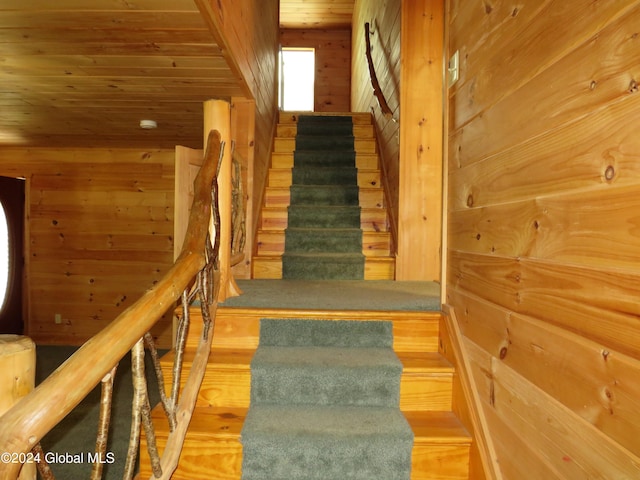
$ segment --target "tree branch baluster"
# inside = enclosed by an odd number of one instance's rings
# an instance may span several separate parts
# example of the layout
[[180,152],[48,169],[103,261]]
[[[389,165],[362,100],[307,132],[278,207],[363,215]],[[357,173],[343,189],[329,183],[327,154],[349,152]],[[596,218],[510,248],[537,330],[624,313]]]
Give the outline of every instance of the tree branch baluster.
[[97,460],[93,463],[90,480],[100,480],[102,477],[103,469],[107,448],[109,431],[112,409],[112,400],[114,380],[117,368],[117,364],[103,379],[101,383],[101,402],[95,451],[97,455]]

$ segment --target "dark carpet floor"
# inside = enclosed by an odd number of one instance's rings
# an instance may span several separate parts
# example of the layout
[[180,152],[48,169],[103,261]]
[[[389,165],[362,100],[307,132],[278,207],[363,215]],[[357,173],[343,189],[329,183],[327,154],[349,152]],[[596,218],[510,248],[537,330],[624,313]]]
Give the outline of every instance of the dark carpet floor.
[[[89,479],[92,465],[87,460],[88,452],[94,452],[99,413],[101,387],[98,386],[64,419],[42,439],[41,443],[45,453],[56,459],[60,459],[59,463],[49,465],[57,480]],[[121,360],[117,370],[114,385],[111,427],[107,451],[111,454],[108,459],[114,463],[105,464],[103,479],[114,480],[122,478],[128,445],[131,421],[131,406],[133,390],[132,383],[130,353]],[[36,345],[36,384],[40,383],[77,350],[77,347]],[[152,406],[159,402],[159,396],[152,364],[147,353],[146,372]],[[76,456],[72,461],[66,462],[67,454]],[[81,454],[85,456],[76,457]]]

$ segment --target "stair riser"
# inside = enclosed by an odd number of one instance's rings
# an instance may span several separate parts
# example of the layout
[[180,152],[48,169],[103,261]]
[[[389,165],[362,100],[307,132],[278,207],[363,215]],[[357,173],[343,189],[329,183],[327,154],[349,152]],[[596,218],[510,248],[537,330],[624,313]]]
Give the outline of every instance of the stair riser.
[[361,253],[353,254],[334,254],[328,253],[324,254],[320,262],[316,258],[310,257],[314,252],[307,254],[299,254],[287,252],[282,258],[282,278],[290,279],[313,280],[323,280],[327,279],[338,280],[361,280],[364,276],[364,258]]
[[453,444],[451,445],[414,445],[412,452],[412,467],[411,480],[469,480],[469,456],[470,448],[468,444],[459,445]]
[[361,222],[361,210],[357,205],[347,206],[306,206],[294,205],[287,208],[287,233],[292,229],[301,228],[309,228],[356,229],[360,230]]
[[[359,201],[358,203],[361,208],[385,208],[384,197],[384,191],[380,188],[369,188],[364,187],[359,188],[358,197]],[[290,205],[290,189],[286,187],[267,187],[265,195],[265,207],[286,207]]]
[[[288,253],[324,252],[347,253],[357,252],[361,253],[363,249],[362,237],[362,233],[360,229],[342,230],[331,229],[327,230],[323,229],[311,230],[303,228],[299,228],[293,229],[291,228],[286,231],[285,238],[285,248]],[[358,250],[353,250],[356,245]]]
[[[241,476],[242,456],[242,446],[239,439],[239,428],[234,428],[237,432],[229,434],[229,427],[216,424],[211,429],[212,436],[208,439],[194,432],[191,426],[187,432],[176,471],[171,476],[171,480],[240,480]],[[163,452],[166,446],[168,433],[168,425],[156,406],[153,413],[153,420],[156,427],[156,440],[159,451]],[[147,447],[147,438],[142,428],[140,446],[140,474],[137,478],[153,478]],[[215,435],[222,432],[222,436]]]
[[[395,277],[395,269],[394,258],[390,257],[370,257],[365,257],[365,263],[364,280],[393,280]],[[282,279],[282,260],[280,256],[274,257],[265,257],[255,256],[252,263],[253,273],[253,278],[258,279]]]
[[[374,138],[374,132],[373,125],[367,125],[353,124],[352,130],[354,137],[359,138]],[[290,138],[294,138],[297,134],[298,129],[297,124],[278,124],[276,136],[279,137]]]
[[[354,141],[354,148],[356,153],[372,154],[377,153],[377,147],[375,139],[364,139],[356,138]],[[295,138],[282,138],[276,137],[274,141],[274,152],[281,153],[293,153],[296,149],[296,143]]]
[[315,167],[307,168],[296,167],[292,172],[292,176],[291,180],[293,184],[300,185],[358,185],[358,173],[355,167],[340,167],[328,168],[324,167],[320,168]]
[[[201,388],[197,397],[196,406],[201,407],[219,407],[248,408],[250,403],[250,396],[251,374],[248,368],[222,368],[210,363],[207,367]],[[452,374],[443,374],[426,372],[419,374],[405,372],[401,374],[400,385],[400,410],[405,411],[446,411],[451,410],[452,380]],[[171,378],[172,364],[162,362],[163,373],[166,379]],[[181,383],[181,389],[186,379],[184,374]]]
[[298,205],[337,206],[350,205],[357,206],[359,203],[359,190],[357,186],[344,186],[336,190],[331,186],[291,186],[290,201],[291,205]]
[[[346,136],[330,136],[326,137],[322,135],[307,135],[303,134],[298,136],[294,139],[294,147],[293,151],[307,150],[311,150],[315,151],[319,150],[326,151],[353,151],[355,147],[355,140],[352,135]],[[358,140],[358,142],[364,145],[369,140]],[[276,144],[279,141],[283,142],[290,139],[276,139]],[[274,150],[279,151],[277,146]],[[362,151],[362,147],[357,151]]]
[[[388,232],[388,225],[386,219],[386,214],[384,209],[361,209],[360,216],[360,226],[363,231],[368,232]],[[260,226],[264,230],[283,230],[288,227],[288,213],[286,207],[271,207],[273,208],[263,209]]]
[[[362,235],[363,246],[362,253],[366,256],[390,256],[390,246],[391,238],[389,232],[381,233],[364,231]],[[284,248],[285,234],[283,229],[282,231],[272,232],[262,231],[258,232],[258,241],[257,245],[258,251],[258,255],[282,255]]]
[[[233,438],[202,438],[188,431],[177,469],[172,476],[172,480],[240,480],[242,463],[242,446],[238,434]],[[412,467],[411,480],[469,480],[469,444],[415,444],[412,450]],[[146,440],[143,431],[140,450],[140,478],[152,478]],[[168,427],[156,430],[157,445],[162,452],[166,445]],[[212,428],[213,433],[220,428]]]
[[[287,188],[292,185],[292,174],[290,169],[275,169],[271,168],[269,172],[268,181],[268,187],[274,187]],[[357,185],[360,187],[376,187],[380,186],[380,175],[379,171],[366,171],[359,170],[357,173]]]
[[[282,309],[246,309],[218,307],[214,329],[213,348],[248,350],[255,350],[258,345],[260,318],[324,318],[332,320],[377,320],[393,322],[393,346],[395,352],[437,352],[440,314],[436,312],[368,312],[360,311],[356,312],[327,310],[323,311],[306,311]],[[202,333],[202,317],[198,309],[192,310],[191,322],[187,339],[187,348],[196,348]]]
[[[365,154],[356,152],[355,163],[356,168],[363,170],[376,170],[379,168],[377,155],[373,154]],[[294,162],[294,157],[293,153],[272,153],[271,162],[271,167],[275,169],[289,169],[293,168]]]
[[[278,123],[283,124],[290,124],[295,125],[298,121],[298,117],[301,115],[308,115],[308,112],[288,112],[280,111],[279,116]],[[351,112],[343,115],[347,115],[351,118],[353,125],[367,125],[371,124],[371,114],[362,112]],[[332,116],[341,115],[340,113],[329,113],[326,115]],[[320,113],[316,114],[321,116],[324,114]]]

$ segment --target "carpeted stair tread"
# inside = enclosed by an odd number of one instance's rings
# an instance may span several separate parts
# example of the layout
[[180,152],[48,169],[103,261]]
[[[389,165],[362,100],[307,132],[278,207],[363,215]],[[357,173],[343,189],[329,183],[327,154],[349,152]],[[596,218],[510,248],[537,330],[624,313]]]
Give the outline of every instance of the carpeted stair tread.
[[385,321],[345,320],[340,321],[312,319],[265,319],[261,320],[260,336],[259,341],[260,346],[306,346],[347,347],[358,348],[365,347],[372,348],[393,347],[393,326],[391,322]]
[[316,135],[308,135],[297,133],[295,140],[295,150],[306,150],[349,151],[354,151],[354,139],[353,135],[332,135],[328,136]]
[[285,230],[285,249],[289,253],[362,253],[362,230],[354,228],[302,228],[290,227]]
[[251,403],[242,432],[243,453],[242,480],[249,480],[410,480],[413,431],[398,407],[402,364],[391,347],[393,340],[392,323],[379,321],[347,321],[288,319],[262,319],[260,325],[260,341],[251,364]]
[[296,405],[346,405],[392,407],[397,405],[399,401],[400,376],[402,372],[402,364],[391,348],[305,347],[262,347],[258,349],[252,361],[251,394],[252,405],[281,404],[295,399]]
[[299,150],[294,152],[294,168],[299,167],[326,167],[355,166],[355,158],[356,156],[354,151],[319,151],[313,150],[303,151]]
[[288,207],[288,227],[301,227],[348,228],[360,228],[361,221],[360,216],[361,208],[355,205],[350,206],[338,205],[292,205]]
[[[282,259],[282,278],[287,279],[351,280],[364,279],[364,256],[362,252],[362,234],[359,208],[349,211],[346,218],[338,220],[335,214],[322,209],[333,206],[359,207],[360,199],[358,183],[358,173],[355,167],[355,153],[352,120],[350,116],[316,116],[304,115],[298,118],[298,126],[295,140],[294,163],[292,171],[292,182],[289,193],[288,228],[285,234],[285,244]],[[319,232],[319,228],[328,229],[339,227],[351,227],[359,232],[333,231]],[[295,210],[295,206],[308,206],[314,208]],[[303,212],[307,217],[301,219]]]
[[355,206],[359,205],[359,189],[357,185],[341,185],[339,189],[331,185],[292,185],[290,188],[290,201],[291,205],[299,205],[303,204],[310,205],[330,205],[334,206],[343,205],[350,205]]
[[283,278],[288,279],[327,280],[356,280],[364,278],[364,255],[353,253],[291,253],[285,251],[282,257],[282,266]]
[[353,125],[353,118],[349,115],[308,115],[302,114],[298,116],[297,125],[299,126],[309,124],[340,124],[340,123]]
[[292,183],[299,185],[352,185],[357,184],[357,169],[352,166],[340,166],[338,167],[296,167],[292,169]]
[[388,408],[354,407],[258,406],[249,410],[242,434],[244,455],[243,460],[243,480],[343,480],[348,478],[358,480],[409,480],[413,437],[410,427],[398,409]]
[[326,136],[331,135],[344,136],[353,135],[353,128],[352,124],[343,122],[341,123],[304,122],[297,125],[297,134],[308,135],[321,135]]

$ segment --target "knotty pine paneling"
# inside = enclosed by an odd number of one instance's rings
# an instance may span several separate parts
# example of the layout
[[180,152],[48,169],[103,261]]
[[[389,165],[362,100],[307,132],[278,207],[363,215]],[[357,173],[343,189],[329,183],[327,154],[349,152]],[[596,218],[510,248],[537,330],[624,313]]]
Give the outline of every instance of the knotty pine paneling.
[[351,29],[317,30],[282,29],[280,33],[280,40],[282,47],[301,48],[315,48],[315,61],[314,112],[350,112],[351,46]]
[[[214,3],[207,0],[194,0],[206,19],[214,36],[220,37],[219,42],[229,49],[229,59],[245,86],[245,98],[255,101],[255,133],[253,140],[254,157],[252,174],[253,182],[252,191],[247,193],[252,204],[250,208],[251,212],[258,212],[262,202],[270,160],[271,147],[277,120],[277,71],[279,36],[278,16],[279,4],[278,0],[220,0]],[[252,235],[258,225],[254,219],[254,225],[247,227],[247,235]]]
[[[640,5],[635,1],[591,2],[586,0],[494,2],[473,6],[459,0],[450,0],[448,49],[461,52],[460,81],[449,89],[447,300],[456,309],[505,480],[521,478],[523,464],[558,479],[639,477],[640,394],[633,379],[640,375],[639,241],[637,192],[640,188],[639,149],[636,120],[640,114],[639,67]],[[513,442],[523,436],[527,442]]]
[[399,123],[384,117],[381,112],[377,100],[374,96],[366,57],[365,22],[369,23],[373,34],[370,38],[371,44],[371,52],[377,77],[388,104],[394,114],[395,119],[399,119],[400,89],[400,48],[401,0],[385,0],[377,2],[367,2],[363,0],[355,0],[352,30],[352,53],[351,111],[372,112],[377,132],[380,151],[380,158],[388,210],[393,233],[397,231],[399,188]]
[[[27,178],[27,236],[25,248],[27,315],[25,322],[28,334],[38,343],[79,345],[99,331],[131,305],[167,271],[173,262],[174,150],[96,149],[12,149],[0,149],[0,175],[23,176]],[[171,319],[167,315],[152,332],[164,348],[171,347]],[[62,325],[54,324],[55,313],[62,315]]]

